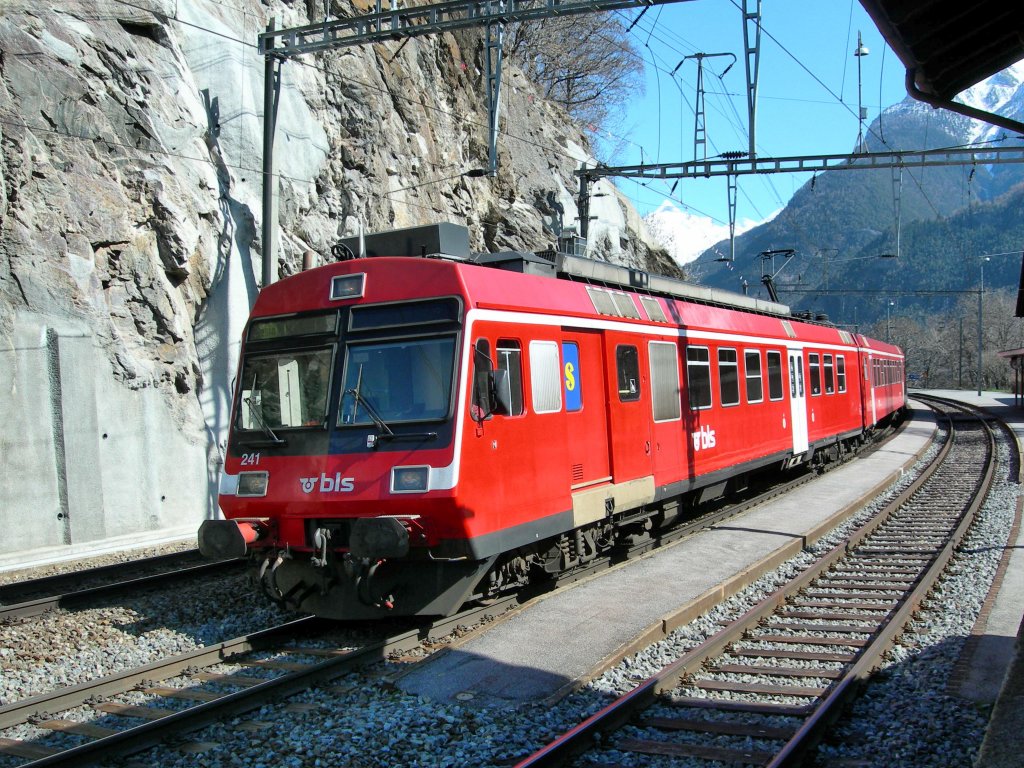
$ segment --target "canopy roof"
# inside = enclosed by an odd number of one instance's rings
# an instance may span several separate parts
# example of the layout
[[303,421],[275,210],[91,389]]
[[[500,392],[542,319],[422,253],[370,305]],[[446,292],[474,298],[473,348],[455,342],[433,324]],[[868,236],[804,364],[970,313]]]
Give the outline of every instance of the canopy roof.
[[1018,0],[976,0],[970,3],[959,0],[859,0],[883,36],[907,68],[907,90],[915,98],[1024,133],[1024,123],[970,108],[956,108],[952,100],[956,94],[1024,58],[1024,4]]

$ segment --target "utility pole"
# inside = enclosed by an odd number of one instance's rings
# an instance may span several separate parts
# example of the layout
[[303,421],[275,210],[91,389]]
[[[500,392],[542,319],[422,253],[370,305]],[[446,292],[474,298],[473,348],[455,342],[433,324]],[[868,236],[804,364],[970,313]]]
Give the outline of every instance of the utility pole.
[[723,78],[736,62],[736,56],[730,52],[712,53],[706,53],[700,52],[692,55],[685,56],[676,67],[671,74],[674,75],[684,62],[690,59],[695,59],[697,63],[697,74],[694,131],[694,160],[701,159],[707,160],[706,144],[705,97],[705,91],[703,83],[703,65],[704,59],[709,58],[727,56],[732,58],[732,62],[728,65],[718,77]]
[[[265,57],[264,90],[263,158],[262,177],[262,203],[263,213],[261,225],[263,250],[262,257],[262,286],[266,287],[277,280],[277,205],[275,168],[274,163],[274,140],[280,93],[281,61],[272,52],[273,41],[271,37]],[[268,20],[267,33],[272,34],[275,28],[275,18]]]
[[761,27],[761,0],[756,0],[756,11],[751,11],[749,7],[751,0],[743,0],[743,25],[747,90],[748,122],[749,156],[752,160],[756,155],[756,109],[759,72],[759,62]]
[[983,370],[982,356],[983,352],[983,304],[984,282],[984,263],[990,261],[989,257],[982,257],[980,264],[980,281],[978,295],[978,330],[977,351],[978,359],[977,363],[978,367],[977,380],[977,394],[980,398],[982,392]]

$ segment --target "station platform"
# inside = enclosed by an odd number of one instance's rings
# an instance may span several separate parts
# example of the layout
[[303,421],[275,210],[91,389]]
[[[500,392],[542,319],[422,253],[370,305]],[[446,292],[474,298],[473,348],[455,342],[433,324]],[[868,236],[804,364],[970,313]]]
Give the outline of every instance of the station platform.
[[781,499],[768,502],[682,541],[525,606],[506,621],[416,667],[394,682],[403,691],[437,700],[456,700],[462,705],[514,706],[528,702],[558,699],[595,670],[620,661],[638,641],[654,642],[799,553],[806,544],[827,533],[852,506],[883,491],[926,451],[936,426],[929,410],[917,408],[905,429],[869,456],[857,459],[817,478]]
[[[1021,511],[1024,498],[1018,495],[1017,508],[1017,525],[1007,544],[1006,568],[986,616],[979,620],[974,629],[971,655],[958,693],[982,705],[994,705],[990,721],[976,766],[980,768],[1019,768],[1024,762],[1021,752],[1021,735],[1024,731],[1024,532],[1021,525]],[[952,399],[984,408],[1010,425],[1017,437],[1018,443],[1024,445],[1024,409],[1015,406],[1013,394],[956,390],[922,390],[922,392]]]

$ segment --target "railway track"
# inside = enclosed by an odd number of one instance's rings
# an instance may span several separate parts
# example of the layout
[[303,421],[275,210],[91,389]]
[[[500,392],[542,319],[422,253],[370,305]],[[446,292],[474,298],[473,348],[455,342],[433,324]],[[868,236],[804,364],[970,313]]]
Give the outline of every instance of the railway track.
[[24,738],[0,737],[0,755],[21,768],[88,765],[113,756],[135,752],[220,719],[247,711],[322,684],[351,670],[399,654],[406,653],[451,634],[465,625],[483,621],[517,604],[513,598],[483,607],[476,607],[430,623],[421,624],[357,645],[336,645],[312,642],[338,624],[308,617],[95,680],[88,683],[54,691],[0,707],[0,732],[24,731]]
[[[325,683],[355,668],[398,654],[404,654],[463,625],[473,623],[516,604],[517,599],[507,599],[356,647],[319,645],[311,647],[308,636],[323,632],[328,623],[309,618],[206,647],[87,683],[22,700],[0,708],[0,756],[0,765],[37,766],[90,764],[114,755],[135,752],[202,726]],[[612,562],[595,563],[554,582],[552,588],[589,576],[622,560],[685,537],[814,478],[810,473],[754,495],[738,504],[711,510],[667,534],[639,544]],[[145,581],[127,581],[104,585],[72,596],[75,601],[110,593]],[[67,597],[50,598],[52,607],[67,605]],[[303,643],[287,642],[299,634],[308,639]]]
[[588,762],[609,765],[652,760],[659,766],[716,760],[728,763],[773,766],[791,765],[808,752],[893,644],[941,574],[985,498],[995,467],[995,438],[987,421],[954,405],[934,403],[945,411],[948,439],[934,461],[909,488],[845,542],[833,548],[798,577],[636,688],[518,764],[517,768],[568,764],[584,751]]
[[845,453],[839,459],[813,471],[805,467],[787,479],[770,483],[763,487],[749,490],[743,495],[734,496],[725,501],[712,502],[666,530],[657,532],[649,539],[638,542],[609,556],[604,556],[591,563],[579,566],[561,575],[550,583],[542,584],[536,589],[526,589],[525,598],[560,588],[641,556],[656,549],[675,543],[744,513],[755,507],[780,497],[812,481],[821,474],[837,469],[856,457],[864,458],[874,452],[899,431],[899,427],[889,426],[884,429],[870,442],[862,446],[858,451]]
[[239,571],[244,567],[245,561],[241,559],[210,561],[201,557],[196,549],[185,552],[164,555],[0,586],[0,620],[38,615],[50,610],[80,606],[97,599],[135,592],[142,589],[163,586],[180,581]]

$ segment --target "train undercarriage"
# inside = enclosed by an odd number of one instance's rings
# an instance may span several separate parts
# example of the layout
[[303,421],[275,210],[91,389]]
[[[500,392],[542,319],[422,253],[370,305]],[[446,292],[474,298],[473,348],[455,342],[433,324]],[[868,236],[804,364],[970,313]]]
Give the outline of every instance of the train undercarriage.
[[[779,477],[779,462],[755,470],[733,475],[719,482],[609,517],[526,546],[479,560],[465,558],[435,559],[419,548],[400,547],[390,540],[371,553],[333,551],[323,532],[312,537],[319,550],[313,553],[273,549],[252,549],[254,576],[265,593],[283,607],[338,619],[363,619],[402,615],[449,615],[468,602],[485,602],[517,591],[553,582],[602,558],[616,560],[638,547],[649,545],[680,524],[714,508],[758,493]],[[872,433],[859,433],[818,446],[803,457],[796,471],[821,471],[850,457],[872,438]],[[791,459],[782,462],[785,474],[792,474]]]

